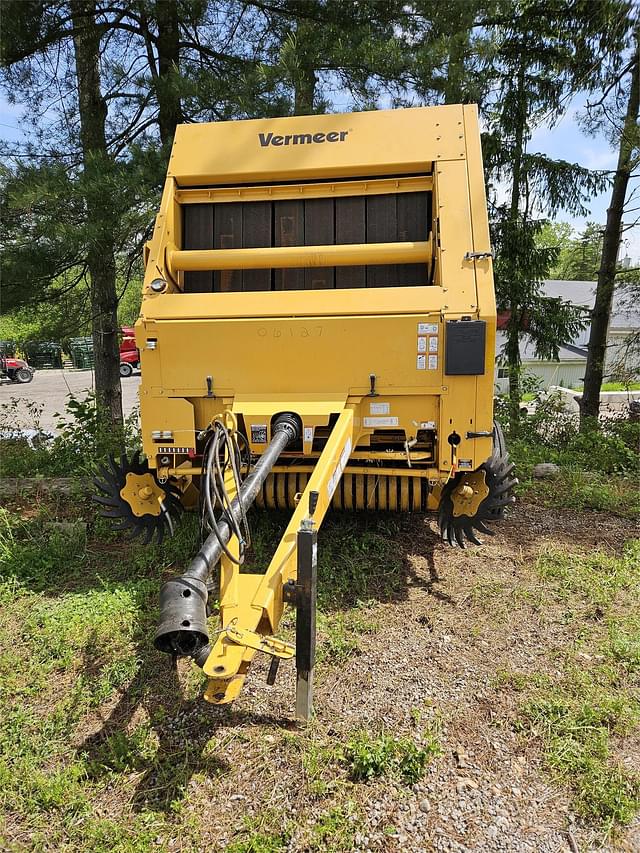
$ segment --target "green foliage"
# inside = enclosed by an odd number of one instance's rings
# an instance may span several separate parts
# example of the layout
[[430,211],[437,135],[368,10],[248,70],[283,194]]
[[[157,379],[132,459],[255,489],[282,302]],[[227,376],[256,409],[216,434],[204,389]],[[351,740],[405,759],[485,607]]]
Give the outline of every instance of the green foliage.
[[[627,735],[636,733],[640,724],[640,705],[636,690],[640,643],[640,625],[636,611],[640,585],[640,540],[628,541],[620,557],[597,551],[577,553],[555,548],[542,551],[537,562],[537,568],[544,585],[547,620],[561,618],[565,624],[573,625],[573,636],[553,651],[552,676],[541,673],[535,676],[504,672],[498,673],[497,683],[522,693],[521,716],[516,728],[541,740],[546,762],[556,777],[571,788],[575,810],[589,822],[600,826],[609,834],[618,824],[627,824],[640,809],[640,776],[615,759],[617,743]],[[554,614],[553,602],[561,603],[564,608],[560,617]]]
[[352,800],[329,809],[321,813],[312,830],[311,849],[327,851],[327,853],[351,853],[355,848],[355,839],[356,831],[361,827],[356,823],[357,815],[356,805]]
[[332,613],[326,616],[322,613],[318,613],[318,627],[320,638],[320,642],[317,655],[319,661],[324,661],[335,664],[343,663],[352,656],[360,653],[359,638],[364,634],[375,633],[378,629],[377,624],[357,610],[346,613]]
[[539,392],[534,393],[535,401],[535,412],[520,418],[517,436],[512,436],[513,427],[510,407],[502,397],[496,401],[496,417],[510,436],[509,448],[518,462],[521,475],[527,476],[532,466],[538,462],[553,462],[569,469],[632,476],[637,472],[640,464],[640,423],[634,422],[622,415],[603,419],[599,427],[580,432],[576,416],[567,410],[562,395],[558,392]]
[[523,713],[534,730],[543,740],[545,755],[550,767],[569,782],[574,791],[574,806],[579,814],[593,822],[601,824],[609,831],[615,824],[628,824],[640,808],[640,778],[612,762],[610,755],[610,740],[613,733],[625,733],[638,722],[638,708],[631,709],[624,697],[599,691],[588,697],[568,695],[562,692],[548,699],[537,699],[523,706]]
[[577,555],[557,550],[544,550],[538,558],[537,568],[543,578],[552,582],[555,590],[563,599],[573,596],[577,596],[589,604],[602,609],[608,608],[622,592],[635,588],[640,589],[640,540],[632,540],[626,543],[622,557],[612,557],[595,550],[587,555]]
[[[372,600],[389,600],[401,591],[403,583],[403,568],[401,556],[393,540],[408,522],[404,517],[387,514],[362,514],[356,515],[336,514],[327,518],[322,527],[322,545],[318,553],[318,607],[325,613],[337,608],[367,603]],[[271,558],[275,544],[281,536],[290,518],[289,514],[274,512],[264,512],[254,509],[251,516],[252,551],[248,556],[245,571],[251,571],[254,566],[263,572]]]
[[[525,483],[520,491],[525,493],[528,500],[535,500],[551,508],[610,512],[625,518],[636,519],[640,516],[640,496],[638,491],[636,478],[609,477],[605,479],[599,474],[577,470],[561,469],[560,476],[547,480]],[[547,461],[546,455],[535,461]]]
[[345,753],[345,758],[353,781],[368,781],[378,776],[389,775],[400,779],[407,784],[414,784],[423,776],[427,766],[433,758],[442,753],[436,733],[430,731],[423,739],[420,747],[411,738],[405,737],[397,738],[383,733],[375,738],[366,731],[357,732],[348,742]]
[[103,459],[110,453],[119,455],[123,450],[129,453],[139,445],[138,424],[138,413],[135,409],[125,420],[122,430],[115,430],[99,417],[93,392],[89,392],[82,400],[69,393],[64,414],[58,414],[57,435],[50,441],[43,435],[36,435],[31,442],[24,438],[21,431],[26,429],[41,433],[40,421],[43,405],[11,397],[0,415],[0,431],[4,434],[0,441],[0,473],[5,476],[17,477],[50,476],[87,476],[93,474],[96,462]]
[[[284,832],[276,832],[272,833],[249,829],[247,836],[240,840],[230,842],[226,847],[227,853],[280,853],[286,850],[289,834]],[[250,820],[247,825],[250,827],[252,822]]]

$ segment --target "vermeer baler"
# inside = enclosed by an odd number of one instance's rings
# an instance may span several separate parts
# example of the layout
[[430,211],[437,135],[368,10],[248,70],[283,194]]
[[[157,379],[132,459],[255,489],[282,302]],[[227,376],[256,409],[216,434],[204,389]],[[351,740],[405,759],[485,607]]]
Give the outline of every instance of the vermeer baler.
[[[477,113],[471,105],[178,126],[160,210],[147,254],[142,307],[135,333],[142,361],[141,418],[144,457],[106,466],[100,484],[107,513],[148,540],[173,525],[178,506],[199,506],[206,538],[186,573],[163,585],[155,644],[162,652],[191,656],[210,678],[204,698],[220,704],[236,698],[256,651],[272,655],[271,680],[281,659],[296,656],[299,716],[310,714],[314,643],[317,532],[328,509],[438,512],[443,539],[461,547],[503,514],[515,482],[499,430],[493,423],[493,378],[496,314]],[[291,521],[262,574],[243,572],[243,556],[251,540],[246,511],[253,504],[292,511]],[[206,614],[212,571],[220,563],[220,624],[209,629]],[[296,648],[275,636],[286,603],[297,606]]]

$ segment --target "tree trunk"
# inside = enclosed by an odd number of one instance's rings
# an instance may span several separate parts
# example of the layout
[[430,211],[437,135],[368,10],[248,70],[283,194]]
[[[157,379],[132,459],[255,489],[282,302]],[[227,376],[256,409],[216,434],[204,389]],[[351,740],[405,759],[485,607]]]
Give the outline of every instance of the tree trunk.
[[[623,211],[632,165],[634,138],[639,112],[640,84],[640,63],[636,55],[636,60],[632,70],[631,84],[623,132],[621,136],[617,168],[615,173],[610,204],[608,209],[594,307],[592,315],[583,393],[580,410],[580,426],[583,431],[596,423],[599,415],[600,395],[604,372],[608,328],[613,299],[617,258],[620,245]],[[640,41],[636,31],[636,45]]]
[[306,21],[299,21],[296,28],[296,42],[297,64],[294,82],[294,115],[308,115],[313,114],[317,79],[314,66],[311,60],[313,53],[310,49],[314,36],[312,27]]
[[469,42],[475,16],[475,7],[473,3],[467,2],[457,3],[450,6],[451,24],[457,28],[450,38],[447,77],[444,90],[444,104],[451,104],[465,103],[467,99],[465,89],[465,83],[468,78],[466,67],[466,60],[469,48]]
[[[517,304],[517,294],[512,286],[509,303],[510,317],[507,330],[507,346],[506,350],[509,382],[509,400],[511,432],[517,435],[520,419],[521,385],[521,363],[519,345],[521,331],[520,327],[521,313]],[[518,225],[520,215],[519,211],[524,145],[525,124],[527,119],[524,58],[522,56],[518,74],[518,108],[519,112],[514,141],[514,152],[512,178],[512,187],[508,227],[511,232],[510,243]]]
[[507,336],[506,351],[509,386],[509,408],[510,430],[511,434],[517,434],[519,426],[521,394],[521,362],[519,345],[521,332],[520,327],[520,313],[513,305],[507,328]]
[[309,115],[313,113],[314,107],[315,88],[317,80],[313,69],[306,69],[302,69],[295,83],[294,115]]
[[99,420],[112,435],[120,435],[123,421],[121,388],[119,370],[119,351],[114,234],[112,220],[113,214],[105,179],[113,165],[107,149],[105,126],[107,114],[106,103],[101,93],[99,69],[100,49],[100,31],[95,22],[96,8],[93,0],[74,0],[70,4],[73,21],[73,38],[77,78],[81,144],[83,155],[83,185],[86,208],[86,221],[89,238],[87,261],[91,283],[92,325],[96,395]]
[[159,109],[158,123],[161,140],[164,147],[168,149],[172,144],[176,126],[183,121],[183,116],[178,84],[180,56],[179,41],[179,20],[177,3],[173,0],[156,0],[155,13],[158,30],[157,44],[158,60],[158,76],[154,79]]

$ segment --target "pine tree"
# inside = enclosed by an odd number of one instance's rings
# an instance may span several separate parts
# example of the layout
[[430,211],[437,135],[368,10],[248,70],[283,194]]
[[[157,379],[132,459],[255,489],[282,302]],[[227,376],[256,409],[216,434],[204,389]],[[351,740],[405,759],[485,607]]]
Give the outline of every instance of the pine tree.
[[[630,19],[630,58],[623,70],[615,70],[599,103],[591,108],[594,114],[591,121],[608,121],[616,106],[620,104],[618,115],[623,121],[613,123],[613,135],[619,133],[617,166],[614,174],[611,195],[603,237],[594,308],[592,312],[588,352],[580,416],[582,430],[591,429],[599,416],[600,395],[605,366],[607,335],[615,284],[617,259],[622,237],[622,221],[630,175],[638,163],[638,153],[640,149],[640,132],[638,126],[640,107],[640,21]],[[611,95],[612,104],[606,104],[607,95]],[[627,106],[620,108],[625,100]]]
[[[603,186],[603,178],[577,165],[529,152],[528,145],[534,128],[560,115],[571,93],[589,84],[592,50],[602,31],[598,27],[597,12],[589,11],[588,16],[580,3],[550,2],[514,3],[511,21],[507,24],[499,23],[493,32],[496,43],[495,72],[498,82],[497,96],[486,108],[489,130],[485,137],[485,158],[494,202],[493,219],[494,240],[498,256],[495,267],[498,307],[509,312],[504,355],[509,373],[510,421],[515,430],[520,416],[521,376],[520,339],[526,333],[531,337],[539,357],[557,357],[559,345],[572,338],[581,326],[582,316],[567,303],[557,302],[552,305],[544,298],[541,285],[557,258],[557,249],[540,247],[535,240],[542,224],[535,214],[553,214],[560,209],[585,214],[585,200]],[[508,199],[498,204],[496,184],[501,181],[508,185]]]
[[[47,228],[39,245],[10,245],[1,262],[18,273],[12,281],[14,299],[18,293],[23,304],[34,284],[27,280],[26,295],[19,286],[24,279],[19,258],[33,254],[31,266],[35,266],[41,283],[48,277],[50,293],[55,291],[62,274],[76,283],[83,278],[85,265],[90,279],[96,396],[99,416],[113,436],[118,434],[122,423],[122,406],[119,369],[114,216],[117,210],[112,193],[113,160],[109,151],[106,131],[107,107],[101,84],[100,66],[103,29],[97,22],[98,10],[94,0],[74,0],[68,4],[37,2],[26,4],[7,2],[11,27],[2,31],[2,57],[9,74],[23,75],[27,90],[37,88],[32,59],[51,52],[65,68],[74,68],[73,83],[64,90],[65,97],[76,101],[79,127],[70,116],[63,123],[64,144],[73,141],[75,163],[70,169],[69,156],[57,156],[55,150],[42,157],[37,150],[33,154],[36,163],[30,163],[5,176],[6,194],[3,207],[15,216],[32,205],[47,213],[43,220],[31,211],[31,225],[37,229],[45,223],[52,224],[51,232],[59,238],[51,244]],[[57,188],[53,197],[46,195],[46,185]],[[69,203],[66,219],[61,206],[66,199]],[[24,226],[19,219],[14,224],[19,229]]]
[[110,172],[112,163],[107,144],[106,131],[107,105],[102,92],[99,65],[101,53],[101,33],[96,24],[96,5],[94,0],[73,0],[70,4],[73,28],[73,39],[83,166],[81,183],[86,209],[86,224],[90,236],[87,251],[87,265],[91,282],[92,329],[96,395],[99,416],[104,419],[106,427],[117,430],[123,422],[122,397],[119,370],[119,334],[117,313],[115,242],[110,194],[105,189],[104,174]]

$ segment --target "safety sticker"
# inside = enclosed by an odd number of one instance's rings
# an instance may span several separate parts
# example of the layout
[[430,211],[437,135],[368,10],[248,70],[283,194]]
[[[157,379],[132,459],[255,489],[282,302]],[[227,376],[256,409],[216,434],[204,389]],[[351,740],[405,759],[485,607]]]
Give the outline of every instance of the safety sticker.
[[352,445],[351,438],[348,438],[334,471],[327,485],[328,498],[330,501],[343,473],[349,459],[351,452]]
[[425,422],[421,422],[420,425],[420,429],[425,430],[433,430],[437,427],[435,421],[427,421]]
[[438,349],[438,337],[429,337],[429,352],[432,353],[437,353]]
[[363,417],[363,423],[364,427],[374,428],[377,427],[394,427],[399,425],[399,421],[398,417],[391,416],[389,417]]
[[428,369],[431,370],[436,370],[438,366],[438,356],[436,355],[429,355],[428,358]]
[[304,443],[310,443],[313,441],[313,437],[314,427],[304,427],[303,439]]
[[418,335],[433,335],[438,334],[438,323],[418,323]]
[[461,470],[472,470],[472,459],[458,459],[458,468]]
[[371,402],[370,405],[370,414],[375,415],[388,415],[390,412],[390,405],[388,402],[384,403],[380,402],[376,403]]
[[426,356],[424,355],[417,355],[416,369],[421,370],[425,370],[426,368]]
[[427,346],[427,338],[423,336],[418,336],[417,341],[417,350],[420,354],[426,352]]
[[187,454],[194,449],[193,448],[185,447],[180,447],[172,445],[171,446],[161,447],[156,448],[156,453],[161,454]]
[[254,444],[267,444],[267,424],[251,424],[251,442]]

